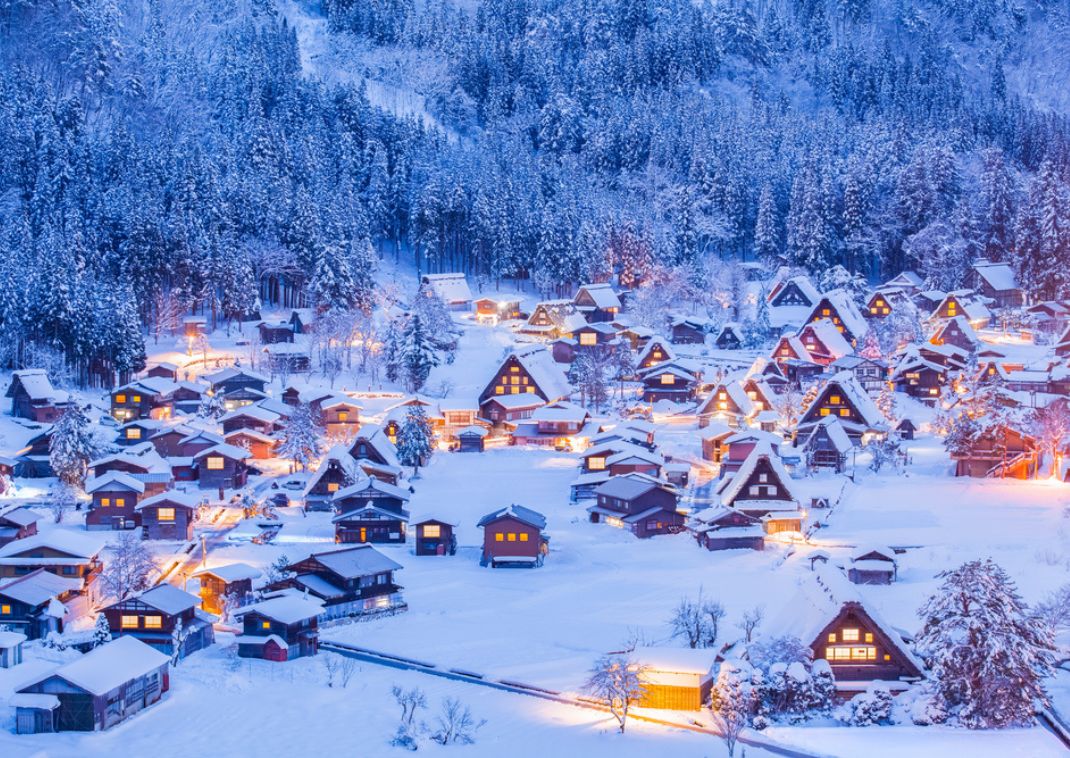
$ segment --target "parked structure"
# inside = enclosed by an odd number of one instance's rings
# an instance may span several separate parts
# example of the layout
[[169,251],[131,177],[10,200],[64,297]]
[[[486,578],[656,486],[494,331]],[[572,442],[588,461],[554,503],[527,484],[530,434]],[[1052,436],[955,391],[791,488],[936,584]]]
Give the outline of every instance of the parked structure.
[[549,538],[544,534],[546,523],[545,517],[535,511],[519,505],[511,505],[484,516],[477,524],[484,530],[483,548],[480,565],[493,567],[510,566],[536,567],[541,566],[548,551]]

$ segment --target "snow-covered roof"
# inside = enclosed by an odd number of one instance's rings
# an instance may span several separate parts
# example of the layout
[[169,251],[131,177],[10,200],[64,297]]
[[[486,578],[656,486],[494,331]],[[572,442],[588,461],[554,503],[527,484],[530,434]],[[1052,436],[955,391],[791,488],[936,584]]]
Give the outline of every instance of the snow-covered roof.
[[716,414],[723,411],[717,407],[722,390],[744,416],[751,416],[754,411],[754,404],[739,381],[726,381],[716,387],[699,409],[699,415]]
[[489,524],[502,518],[512,518],[541,530],[545,528],[546,524],[546,520],[543,515],[533,510],[520,505],[512,504],[486,515],[478,521],[477,526],[484,527]]
[[1000,292],[1005,292],[1018,289],[1014,272],[1009,264],[992,262],[985,260],[978,260],[973,264],[973,268],[982,279],[994,290]]
[[343,394],[333,394],[320,400],[319,403],[321,409],[327,409],[344,406],[361,409],[363,406],[353,398]]
[[520,393],[515,395],[495,395],[488,398],[486,403],[495,402],[504,409],[509,410],[532,408],[536,408],[544,405],[546,401],[532,393]]
[[403,567],[369,545],[359,545],[353,547],[319,553],[314,553],[309,556],[337,574],[346,578],[353,578],[402,569]]
[[637,365],[641,365],[653,350],[656,347],[660,348],[665,357],[663,360],[671,360],[675,357],[675,353],[668,342],[660,337],[652,337],[648,341],[639,355],[637,361]]
[[257,403],[236,408],[219,419],[220,423],[224,423],[233,419],[245,417],[269,423],[274,423],[280,420],[280,414],[263,407]]
[[940,319],[939,311],[949,299],[954,298],[961,308],[968,321],[988,321],[992,315],[988,307],[977,295],[973,290],[966,290],[958,290],[948,293],[940,301],[930,316],[933,320]]
[[25,369],[12,372],[12,378],[18,380],[31,399],[35,401],[46,401],[51,400],[55,397],[56,393],[45,370],[41,369]]
[[238,618],[250,613],[257,613],[282,624],[289,625],[320,616],[324,612],[322,607],[319,603],[293,595],[278,595],[238,609],[232,614]]
[[717,662],[720,648],[682,648],[657,646],[659,647],[637,647],[631,652],[631,657],[635,662],[652,670],[650,674],[656,672],[705,675],[711,674]]
[[531,416],[531,420],[535,421],[558,422],[582,422],[590,415],[587,410],[571,402],[563,401],[545,405],[537,409]]
[[[846,330],[856,339],[860,339],[868,330],[868,324],[847,292],[839,288],[825,293],[824,297],[835,310]],[[820,316],[816,309],[820,306],[820,301],[811,316],[811,320],[816,316]]]
[[255,579],[261,575],[260,570],[248,564],[236,562],[198,570],[191,575],[195,577],[205,575],[209,575],[220,579],[226,583],[248,579]]
[[51,711],[59,707],[60,703],[59,699],[56,695],[33,693],[18,693],[13,695],[9,698],[8,703],[11,707]]
[[842,453],[848,452],[852,449],[853,445],[843,426],[838,417],[830,415],[822,418],[813,428],[807,440],[807,445],[813,439],[820,429],[826,429],[829,438],[837,452]]
[[723,487],[720,492],[722,504],[732,506],[754,472],[759,462],[764,459],[768,461],[772,470],[790,499],[797,502],[797,499],[791,489],[791,479],[780,458],[774,453],[770,444],[764,440],[760,440],[754,447],[739,469]]
[[904,287],[917,288],[923,285],[923,279],[914,271],[907,270],[900,273],[885,283],[884,287]]
[[773,288],[768,296],[770,303],[790,284],[794,284],[808,301],[809,305],[813,305],[820,299],[821,295],[808,276],[804,275],[797,275],[784,280]]
[[246,377],[261,382],[268,383],[268,378],[258,373],[254,372],[238,367],[229,367],[203,377],[213,386],[238,377]]
[[828,354],[835,358],[843,357],[853,352],[852,346],[830,319],[824,318],[806,325],[799,332],[800,341],[810,349],[806,339],[811,335],[824,346]]
[[225,434],[224,439],[228,444],[234,444],[230,441],[236,438],[243,437],[255,441],[265,443],[275,443],[277,438],[254,429],[248,428],[239,428]]
[[351,451],[355,449],[358,442],[362,440],[373,448],[384,460],[386,464],[395,468],[400,467],[395,445],[391,441],[382,427],[375,424],[364,424],[360,429],[358,434],[347,448]]
[[948,320],[940,326],[936,333],[937,337],[942,340],[944,334],[953,324],[957,326],[967,339],[974,344],[978,344],[980,339],[970,322],[963,316],[959,315]]
[[331,519],[332,523],[337,523],[356,520],[362,520],[368,517],[379,519],[394,520],[408,522],[410,513],[404,509],[392,510],[376,505],[374,500],[368,500],[363,506],[340,513]]
[[19,506],[0,513],[0,522],[6,522],[21,527],[28,526],[37,522],[41,519],[35,512],[25,507]]
[[852,372],[848,371],[842,371],[831,377],[826,385],[825,389],[817,395],[806,412],[808,414],[815,404],[819,402],[829,387],[837,387],[841,394],[846,397],[851,406],[861,415],[864,423],[873,428],[880,428],[884,423],[884,417],[870,396],[865,392]]
[[33,681],[22,687],[19,692],[50,677],[57,676],[95,696],[101,696],[113,691],[130,681],[149,674],[169,664],[169,657],[133,636],[124,635],[91,650],[73,661],[37,677]]
[[621,308],[621,302],[617,294],[609,283],[600,283],[598,284],[587,284],[580,287],[574,300],[578,301],[582,293],[586,293],[595,305],[599,309]]
[[249,458],[253,455],[249,450],[233,445],[225,443],[218,443],[210,447],[196,453],[191,457],[195,460],[209,456],[215,455],[234,460],[244,460]]
[[118,488],[140,493],[145,491],[145,484],[128,473],[113,470],[109,471],[98,477],[93,477],[86,482],[84,488],[86,492],[91,494],[98,491]]
[[176,490],[168,490],[140,501],[134,509],[138,511],[164,504],[172,504],[184,508],[192,509],[196,508],[200,500],[199,496]]
[[571,393],[572,389],[564,374],[553,359],[552,354],[544,347],[540,345],[534,345],[524,348],[518,348],[513,354],[534,383],[546,396],[550,401],[568,397]]
[[486,437],[489,433],[485,427],[473,425],[462,428],[457,433],[458,436],[473,436]]
[[27,635],[12,631],[0,631],[0,649],[8,649],[13,648],[21,644],[27,640]]
[[40,567],[26,575],[8,580],[0,580],[0,594],[34,607],[46,604],[51,600],[66,593],[82,589],[82,580],[77,578],[67,578],[58,576]]
[[422,277],[423,282],[429,285],[435,293],[448,304],[468,302],[472,300],[471,290],[463,273],[442,273],[440,274],[427,274]]
[[[103,540],[99,537],[62,528],[57,528],[22,539],[17,540],[0,547],[0,560],[43,548],[51,549],[75,557],[89,559],[95,556],[100,552]],[[43,558],[42,561],[47,564],[57,560],[52,558]]]
[[201,603],[199,598],[170,584],[160,584],[137,595],[133,598],[168,615],[176,615],[197,606]]
[[646,481],[624,476],[614,476],[596,488],[595,494],[626,500],[631,500],[637,497],[641,496],[660,485],[652,481]]
[[391,497],[406,501],[410,499],[410,494],[407,490],[374,477],[369,477],[362,474],[361,479],[353,484],[336,491],[333,496],[333,500],[342,500],[353,496],[370,488]]

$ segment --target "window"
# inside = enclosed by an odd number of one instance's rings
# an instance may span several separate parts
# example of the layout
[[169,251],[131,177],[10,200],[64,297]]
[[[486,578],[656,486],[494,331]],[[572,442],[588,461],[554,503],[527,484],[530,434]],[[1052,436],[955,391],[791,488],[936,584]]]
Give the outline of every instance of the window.
[[142,435],[142,429],[135,427],[127,429],[126,438],[134,440],[140,439]]
[[260,622],[260,628],[266,630],[270,630],[271,626],[271,625],[270,621],[265,620]]
[[115,397],[115,403],[122,404],[126,402],[126,394],[117,394]]
[[759,482],[764,483],[768,482],[768,476],[766,473],[762,473],[760,474],[759,475]]
[[841,398],[837,395],[830,395],[829,402],[834,405],[837,405],[841,403]]
[[827,641],[831,643],[836,643],[837,639],[836,633],[833,632],[828,634],[828,639]]
[[530,539],[528,533],[520,533],[519,536],[519,540],[522,542],[526,542]]
[[504,394],[504,388],[500,385],[499,385],[495,387],[495,394],[498,395]]
[[849,417],[850,415],[850,409],[846,408],[841,408],[839,411],[839,415],[842,417]]
[[116,498],[115,501],[115,507],[120,508],[124,507],[125,505],[125,499],[123,498]]
[[211,456],[206,459],[206,465],[208,470],[224,470],[224,458],[217,456]]
[[718,409],[721,410],[726,410],[728,409],[728,405],[726,401],[719,401],[718,404]]
[[120,619],[120,624],[121,628],[138,628],[138,616],[134,615],[122,615]]
[[513,373],[518,373],[519,371],[519,367],[517,366],[511,366],[510,368],[510,372]]
[[588,459],[588,468],[593,471],[605,470],[606,461],[605,457],[599,456],[593,456]]
[[517,536],[516,533],[508,533],[507,536],[507,541],[511,542],[515,542],[517,540]]
[[841,633],[842,639],[845,642],[857,642],[860,638],[860,633],[858,629],[843,629]]
[[505,537],[504,533],[499,532],[495,534],[495,541],[498,542],[503,542],[505,538]]
[[865,636],[865,642],[870,643],[874,642],[874,637],[872,633],[866,633]]
[[511,376],[510,379],[512,385],[519,385],[519,381],[520,377],[518,376]]
[[111,503],[110,498],[104,497],[100,498],[100,503],[101,507],[109,507]]
[[825,308],[823,309],[822,310],[822,315],[824,316],[828,316],[832,313],[831,312],[829,308]]
[[584,332],[579,335],[579,344],[585,346],[592,346],[597,345],[597,335],[592,332]]
[[339,483],[332,482],[327,484],[327,489],[328,493],[336,493],[339,489]]
[[439,538],[441,535],[441,527],[438,525],[429,525],[431,524],[423,526],[423,534],[425,538]]
[[0,615],[11,615],[11,606],[7,604],[3,604],[5,605],[0,605]]
[[162,629],[162,617],[157,615],[145,616],[145,629]]
[[759,497],[761,492],[761,487],[758,485],[751,485],[749,488],[749,495],[752,497]]
[[349,416],[348,412],[344,411],[339,411],[337,415],[339,422],[344,422],[348,421]]
[[171,507],[164,507],[157,510],[157,520],[161,522],[171,522],[175,521],[175,509]]
[[530,394],[534,394],[535,392],[535,387],[533,386],[530,386],[526,387],[526,392]]
[[661,385],[670,385],[674,384],[674,375],[667,373],[661,375],[660,380]]
[[141,396],[139,395],[134,395],[132,399],[134,403],[140,403],[141,401]]
[[823,416],[827,416],[831,413],[829,408],[821,408],[820,411],[820,415]]

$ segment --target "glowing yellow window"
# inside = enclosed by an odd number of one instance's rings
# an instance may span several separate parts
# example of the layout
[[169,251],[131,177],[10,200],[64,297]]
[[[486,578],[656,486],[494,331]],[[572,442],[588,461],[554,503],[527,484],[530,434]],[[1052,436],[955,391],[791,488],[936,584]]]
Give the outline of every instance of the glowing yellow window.
[[593,346],[597,344],[597,335],[592,332],[587,332],[580,334],[579,343],[584,346]]
[[516,386],[510,388],[510,394],[519,394],[521,388]]
[[138,628],[138,616],[134,615],[122,615],[120,619],[120,624],[121,628]]
[[125,498],[116,498],[115,501],[115,507],[120,508],[124,507],[125,505]]
[[508,533],[507,536],[507,541],[510,542],[515,542],[517,538],[517,537],[516,533]]
[[349,415],[347,411],[341,411],[337,414],[339,422],[344,422],[348,421]]
[[866,633],[865,636],[865,642],[870,643],[874,642],[874,638],[872,633]]
[[827,316],[829,316],[831,312],[830,309],[826,308],[822,310],[822,315]]
[[140,439],[142,435],[142,429],[135,427],[127,430],[127,434],[126,435],[127,439]]
[[145,617],[145,629],[158,629],[162,628],[162,617],[157,615]]
[[886,661],[890,661],[891,657],[890,654],[884,654],[883,656],[883,660]]
[[828,639],[827,641],[831,643],[835,643],[837,640],[836,634],[834,632],[828,634]]
[[529,386],[525,388],[527,393],[529,393],[533,394],[535,391],[535,387],[533,386]]
[[510,368],[510,372],[513,373],[519,373],[519,367],[517,366],[511,366]]
[[953,302],[948,303],[947,309],[949,316],[956,316],[957,304]]
[[830,409],[826,408],[821,408],[820,410],[820,414],[821,416],[825,416],[829,415],[830,411]]
[[115,402],[121,404],[126,402],[126,395],[124,394],[117,394],[115,397]]
[[842,417],[849,417],[850,415],[850,409],[846,408],[841,408],[839,411],[839,415]]
[[860,638],[860,631],[857,629],[843,629],[841,633],[842,635],[842,640],[846,642],[857,642]]
[[876,314],[878,311],[877,307],[874,306],[869,309],[871,314]]
[[660,380],[661,385],[670,385],[674,384],[674,375],[666,373],[661,375]]
[[206,459],[206,465],[208,470],[224,470],[224,458],[216,456],[211,456]]
[[499,532],[495,534],[495,541],[498,542],[502,542],[506,539],[504,533]]
[[726,410],[728,409],[728,405],[726,401],[722,401],[718,402],[718,409],[721,410]]
[[100,503],[101,507],[109,507],[111,503],[110,498],[104,497],[100,499]]
[[134,395],[133,398],[133,402],[136,403],[140,403],[141,401],[141,396],[139,395]]
[[163,508],[159,508],[157,512],[157,520],[161,522],[173,522],[175,519],[175,509],[171,507],[165,507]]
[[500,385],[499,385],[495,387],[495,394],[498,395],[504,394],[504,387]]
[[520,377],[518,376],[512,376],[511,379],[511,384],[514,385],[519,385],[519,381]]
[[271,628],[271,625],[270,621],[261,621],[260,626],[261,629],[265,629],[266,630]]
[[0,615],[11,615],[11,606],[7,604],[3,604],[5,605],[0,605]]
[[593,471],[603,470],[605,468],[606,460],[603,456],[593,456],[588,459],[588,468]]
[[837,405],[841,403],[841,398],[837,395],[831,395],[828,401],[832,404]]
[[519,538],[521,542],[527,542],[529,539],[529,535],[526,533],[520,533]]
[[333,493],[339,491],[339,483],[332,482],[327,484],[327,489],[328,493]]
[[423,533],[425,538],[439,538],[441,535],[441,527],[438,525],[427,525],[423,527]]

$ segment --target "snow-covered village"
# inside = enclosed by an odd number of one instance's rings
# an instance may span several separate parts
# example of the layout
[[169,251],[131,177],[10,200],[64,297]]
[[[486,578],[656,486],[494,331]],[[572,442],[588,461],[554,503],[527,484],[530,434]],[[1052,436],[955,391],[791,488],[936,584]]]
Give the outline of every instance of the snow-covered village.
[[1039,0],[805,0],[0,0],[0,756],[448,756],[888,757],[1040,758],[1070,753],[1070,74],[1070,5]]

